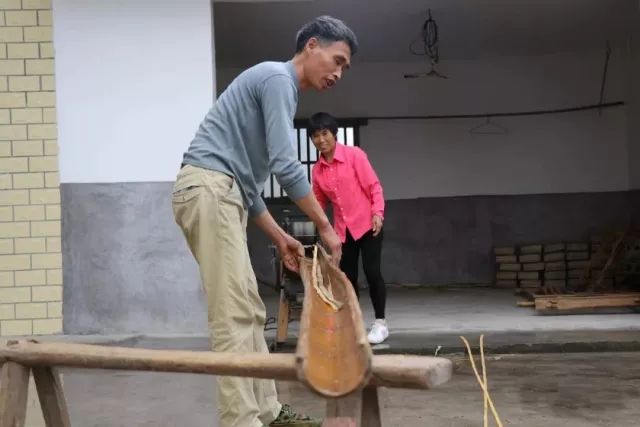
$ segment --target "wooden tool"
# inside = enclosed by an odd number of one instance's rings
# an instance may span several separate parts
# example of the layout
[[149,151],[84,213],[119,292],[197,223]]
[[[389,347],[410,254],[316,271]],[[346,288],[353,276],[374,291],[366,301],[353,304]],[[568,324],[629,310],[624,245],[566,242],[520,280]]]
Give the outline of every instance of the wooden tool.
[[325,279],[322,285],[329,287],[329,294],[342,304],[338,309],[329,304],[314,287],[314,261],[305,257],[301,262],[300,271],[305,287],[305,295],[301,320],[300,333],[296,353],[296,360],[298,371],[298,379],[314,391],[326,397],[342,397],[361,389],[367,384],[371,375],[372,351],[367,339],[361,311],[354,289],[344,273],[331,263],[328,254],[320,247],[317,253],[317,265]]

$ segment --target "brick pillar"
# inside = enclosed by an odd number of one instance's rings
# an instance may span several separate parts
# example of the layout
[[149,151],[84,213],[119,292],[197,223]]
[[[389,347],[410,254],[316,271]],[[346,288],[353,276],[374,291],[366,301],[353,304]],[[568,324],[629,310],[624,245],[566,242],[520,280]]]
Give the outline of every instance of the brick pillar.
[[61,217],[57,149],[57,138],[51,0],[0,0],[0,336],[51,334],[62,332],[62,284]]

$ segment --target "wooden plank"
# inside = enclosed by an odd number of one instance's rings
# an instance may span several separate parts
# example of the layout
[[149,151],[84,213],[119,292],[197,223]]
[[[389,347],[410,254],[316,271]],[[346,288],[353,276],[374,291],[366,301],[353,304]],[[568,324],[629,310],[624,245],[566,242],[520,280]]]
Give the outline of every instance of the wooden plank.
[[611,294],[589,295],[566,295],[544,296],[536,296],[535,301],[536,310],[543,311],[549,310],[556,311],[583,309],[612,308],[627,307],[636,307],[640,306],[640,293],[633,293],[631,294]]
[[542,263],[531,263],[523,264],[522,268],[524,272],[525,271],[544,271],[545,269],[545,264],[541,262]]
[[569,252],[577,252],[588,251],[589,247],[589,243],[583,243],[579,242],[581,243],[568,243],[566,249]]
[[549,279],[553,280],[564,279],[567,277],[566,271],[562,270],[564,271],[546,271],[544,275],[545,279]]
[[530,308],[536,307],[535,306],[535,302],[533,301],[524,300],[522,301],[518,301],[517,303],[517,307]]
[[45,368],[33,368],[33,373],[46,427],[70,427],[71,425],[67,407],[58,373],[54,368],[49,367]]
[[[0,344],[0,361],[12,361],[32,367],[46,367],[51,366],[77,368],[126,370],[208,374],[286,380],[297,380],[295,354],[235,353],[222,353],[206,351],[161,350],[50,342],[44,343],[20,341],[14,343]],[[369,384],[381,387],[427,389],[441,384],[450,378],[452,371],[452,361],[441,357],[392,355],[374,355],[372,363],[372,376]]]
[[538,254],[542,253],[542,245],[525,245],[520,248],[520,253],[523,254]]
[[329,398],[326,402],[326,408],[325,417],[322,427],[369,427],[365,424],[359,423],[359,414],[362,403],[362,395],[360,391],[351,395],[340,398]]
[[494,249],[494,253],[496,256],[507,255],[514,255],[515,253],[515,248],[513,247],[497,247],[495,248]]
[[557,253],[553,253],[545,254],[544,257],[544,261],[547,262],[553,262],[564,261],[565,259],[565,253],[563,252],[559,252]]
[[500,264],[499,266],[499,270],[502,271],[516,271],[516,272],[521,270],[521,265],[519,264]]
[[278,325],[277,329],[276,342],[280,344],[286,342],[287,337],[288,333],[289,315],[289,302],[286,296],[284,289],[281,289],[280,296],[280,300],[278,316]]
[[526,255],[521,255],[519,258],[519,262],[522,263],[538,263],[543,260],[540,254],[524,254]]
[[373,387],[368,387],[363,390],[362,395],[361,425],[364,427],[382,427],[381,413],[380,411],[378,389]]
[[503,263],[517,263],[518,259],[517,256],[513,255],[502,255],[500,256],[496,256],[496,263],[500,264]]
[[554,244],[548,244],[544,245],[544,252],[546,253],[561,252],[565,250],[565,244],[563,243],[556,243]]
[[519,272],[517,277],[521,280],[539,280],[540,278],[540,273],[536,271],[532,272]]
[[27,367],[11,361],[7,361],[2,367],[0,375],[0,427],[21,427],[25,426],[30,369]]
[[566,259],[570,261],[579,260],[588,260],[589,258],[589,253],[587,252],[570,252],[566,254]]
[[545,266],[546,271],[556,271],[565,270],[566,268],[566,263],[564,262],[549,262],[551,263],[546,263],[546,268]]

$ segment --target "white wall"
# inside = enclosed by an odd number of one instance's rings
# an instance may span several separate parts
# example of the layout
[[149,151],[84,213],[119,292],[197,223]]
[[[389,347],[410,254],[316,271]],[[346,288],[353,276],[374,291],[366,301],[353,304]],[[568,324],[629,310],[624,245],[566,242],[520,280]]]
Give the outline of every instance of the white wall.
[[[602,117],[593,111],[557,115],[499,118],[493,120],[508,129],[508,135],[469,135],[470,128],[483,123],[483,119],[412,121],[371,120],[361,131],[361,143],[369,155],[383,182],[387,199],[484,194],[517,194],[624,190],[628,188],[627,131],[625,107],[603,111]],[[324,110],[343,117],[467,114],[562,108],[598,103],[605,51],[598,51],[535,57],[521,57],[474,61],[453,61],[441,64],[438,70],[450,79],[404,80],[403,74],[420,70],[421,64],[357,63],[337,88],[328,93],[301,93],[298,116],[306,117],[316,111]],[[625,100],[625,62],[617,50],[611,60],[605,101]],[[239,70],[219,70],[219,87],[223,89]]]
[[594,112],[492,120],[508,130],[508,135],[470,135],[469,129],[483,123],[481,119],[448,121],[373,121],[361,131],[362,142],[384,185],[386,199],[398,199],[447,196],[584,192],[624,190],[627,186],[626,122],[622,109],[604,111],[601,118]]
[[53,2],[56,57],[57,95],[61,179],[62,183],[169,181],[174,180],[183,153],[214,98],[211,8],[209,0],[57,0]]

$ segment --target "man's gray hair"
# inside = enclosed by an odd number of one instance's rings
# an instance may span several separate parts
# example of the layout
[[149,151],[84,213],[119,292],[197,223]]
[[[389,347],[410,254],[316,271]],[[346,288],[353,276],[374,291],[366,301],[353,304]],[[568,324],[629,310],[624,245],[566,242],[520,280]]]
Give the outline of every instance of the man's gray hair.
[[343,41],[350,47],[351,55],[355,55],[358,49],[358,42],[355,34],[344,22],[336,18],[325,15],[316,18],[303,26],[298,32],[296,38],[296,53],[301,52],[311,38],[315,37],[321,42],[336,42]]

